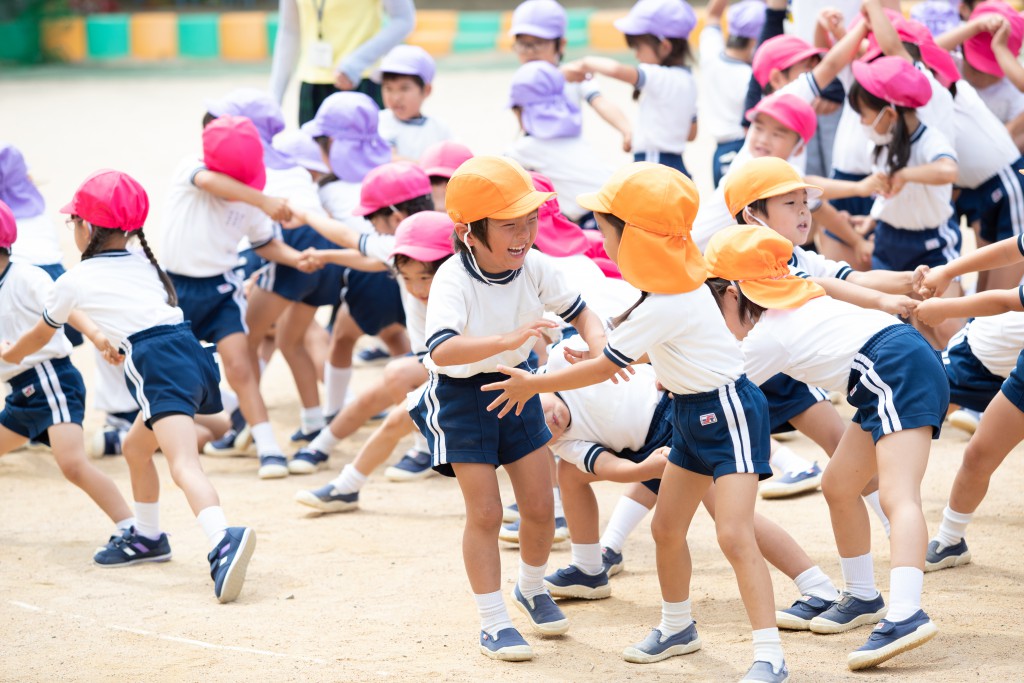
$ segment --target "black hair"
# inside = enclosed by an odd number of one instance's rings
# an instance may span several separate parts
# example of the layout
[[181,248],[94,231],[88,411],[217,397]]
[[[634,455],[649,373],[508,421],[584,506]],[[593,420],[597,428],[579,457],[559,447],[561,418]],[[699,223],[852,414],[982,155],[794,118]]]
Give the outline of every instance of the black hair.
[[728,286],[735,286],[738,297],[738,313],[741,323],[754,323],[765,313],[765,308],[753,302],[744,295],[740,286],[731,281],[716,277],[709,277],[705,283],[713,295],[721,311]]
[[[650,293],[642,290],[641,294],[637,301],[622,313],[610,319],[609,324],[613,330],[623,323],[636,308],[644,302]],[[611,225],[616,231],[621,239],[626,224],[624,220],[613,214],[607,213],[595,212],[595,216],[598,216]]]
[[[467,225],[474,238],[489,249],[489,243],[487,235],[488,222],[487,217],[476,221],[469,222]],[[460,252],[470,254],[472,253],[470,249],[463,241],[458,238],[457,233],[453,233],[453,244],[456,252]]]
[[[661,66],[688,66],[692,61],[692,53],[688,40],[681,38],[667,38],[671,46],[670,53],[660,62]],[[626,34],[626,41],[629,48],[634,50],[642,44],[647,44],[655,50],[660,46],[662,39],[652,34],[644,34],[634,35]],[[640,93],[640,88],[634,88],[633,99],[638,100]]]
[[735,35],[730,35],[726,42],[726,49],[745,50],[748,48],[755,42],[755,38],[737,36]]
[[0,254],[2,254],[9,257],[11,253],[10,248],[8,247],[0,247]]
[[[407,217],[425,211],[433,211],[435,208],[432,195],[427,194],[401,202],[396,203],[392,206]],[[366,216],[367,220],[371,220],[378,217],[385,218],[394,213],[393,209],[390,207],[383,207]]]
[[848,93],[848,99],[851,107],[859,116],[864,108],[878,112],[890,107],[894,109],[897,117],[893,130],[893,140],[885,147],[875,146],[874,156],[876,163],[884,147],[888,149],[887,172],[890,176],[907,166],[911,150],[911,134],[908,127],[907,115],[915,111],[911,108],[894,105],[879,98],[871,93],[855,80]]
[[403,254],[395,254],[393,261],[393,265],[396,272],[409,263],[421,263],[428,274],[435,274],[443,263],[449,259],[452,255],[447,255],[440,259],[428,262],[418,260]]
[[[314,140],[319,146],[323,154],[329,158],[331,142],[331,138],[325,134],[314,138]],[[318,186],[322,187],[339,179],[332,169],[331,172],[317,181]]]
[[[159,265],[151,249],[141,228],[128,233],[118,228],[107,228],[90,224],[92,229],[90,240],[82,253],[81,260],[86,260],[102,252],[105,245],[113,236],[126,234],[137,238],[147,258],[157,271],[159,279],[163,285],[167,295],[167,303],[171,306],[177,306],[178,298],[173,284],[166,272]],[[85,220],[78,216],[71,216],[76,220]]]
[[381,75],[381,83],[383,84],[392,81],[400,80],[404,78],[411,79],[422,91],[425,87],[425,83],[422,77],[418,75],[408,74],[402,74],[390,72],[383,72]]
[[758,213],[767,217],[768,213],[767,204],[769,198],[760,198],[753,201],[745,207],[740,209],[740,210],[734,217],[738,224],[744,225],[748,224],[748,222],[743,215],[744,209],[749,209],[751,213]]
[[208,112],[205,112],[202,121],[202,128],[204,129],[212,122],[218,118],[218,117]]

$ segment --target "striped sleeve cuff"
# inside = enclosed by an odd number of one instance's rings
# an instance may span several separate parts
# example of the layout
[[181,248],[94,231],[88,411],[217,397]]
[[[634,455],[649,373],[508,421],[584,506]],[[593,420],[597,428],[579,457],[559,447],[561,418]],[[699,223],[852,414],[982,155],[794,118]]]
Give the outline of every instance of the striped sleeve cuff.
[[576,300],[564,311],[557,314],[561,319],[568,323],[572,322],[586,307],[586,303],[579,295]]
[[1024,286],[1020,286],[1018,289],[1018,294],[1021,301],[1022,307],[1024,307]]
[[821,97],[822,92],[812,72],[806,72],[806,78],[811,89],[815,97]]
[[597,97],[601,95],[601,91],[595,91],[587,94],[585,100],[588,104],[592,104],[593,100],[597,98]]
[[956,155],[947,153],[943,153],[935,156],[931,161],[934,162],[939,160],[943,158],[947,158],[953,160],[954,162],[958,162]]
[[366,243],[370,233],[364,233],[360,235],[357,246],[358,251],[364,256],[368,256],[366,249]]
[[603,352],[606,357],[619,367],[624,368],[631,364],[635,360],[626,356],[609,345],[606,345]]
[[838,271],[835,276],[838,279],[842,280],[846,280],[853,271],[851,267],[847,265],[843,265]]
[[443,342],[459,334],[454,330],[446,328],[438,331],[427,340],[427,345],[428,351],[432,351]]
[[206,166],[199,166],[193,170],[189,177],[189,183],[195,186],[195,179],[199,172],[208,170]]
[[1018,239],[1017,246],[1023,257],[1024,255],[1024,233],[1022,233]]
[[594,466],[599,455],[607,451],[607,449],[602,446],[595,444],[587,452],[583,459],[583,463],[584,468],[587,473],[594,474]]
[[51,317],[46,310],[44,310],[42,316],[45,323],[53,328],[58,329],[62,327],[62,324],[55,321]]
[[637,81],[635,85],[636,90],[642,90],[645,84],[646,80],[646,75],[643,69],[637,68],[638,76]]
[[810,279],[810,275],[806,272],[801,270],[795,270],[792,274],[803,279]]

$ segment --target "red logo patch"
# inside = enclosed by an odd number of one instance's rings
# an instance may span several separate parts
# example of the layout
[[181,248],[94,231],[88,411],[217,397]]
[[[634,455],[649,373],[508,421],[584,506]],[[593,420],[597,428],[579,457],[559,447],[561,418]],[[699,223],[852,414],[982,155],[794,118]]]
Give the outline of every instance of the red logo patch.
[[32,396],[35,392],[34,385],[28,385],[22,389],[23,396],[27,398]]
[[717,423],[717,417],[715,413],[710,413],[708,414],[704,414],[700,416],[700,422],[701,426],[706,426]]

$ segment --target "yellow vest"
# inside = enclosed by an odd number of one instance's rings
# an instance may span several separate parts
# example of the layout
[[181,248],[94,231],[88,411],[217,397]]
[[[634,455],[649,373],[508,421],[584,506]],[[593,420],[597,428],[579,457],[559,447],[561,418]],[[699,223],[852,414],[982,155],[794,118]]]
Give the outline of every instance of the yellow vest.
[[[296,0],[299,16],[301,52],[298,73],[301,81],[314,84],[333,83],[335,79],[335,67],[340,59],[349,54],[378,33],[381,25],[381,5],[379,0]],[[312,44],[321,39],[333,45],[332,68],[319,68],[309,63],[309,51]],[[322,21],[318,21],[317,6],[323,6]]]

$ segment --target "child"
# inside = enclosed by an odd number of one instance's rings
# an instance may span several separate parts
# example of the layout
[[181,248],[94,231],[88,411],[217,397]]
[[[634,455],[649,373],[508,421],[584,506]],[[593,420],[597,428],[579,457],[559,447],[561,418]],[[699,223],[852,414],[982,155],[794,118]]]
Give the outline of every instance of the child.
[[[753,630],[755,661],[744,680],[785,681],[788,676],[777,628],[771,579],[753,533],[753,509],[758,481],[770,475],[767,403],[760,391],[745,377],[738,344],[730,334],[709,290],[703,286],[706,273],[704,261],[689,235],[698,200],[696,186],[679,171],[650,163],[635,163],[618,170],[598,194],[577,198],[581,205],[594,211],[605,239],[607,254],[618,263],[625,279],[643,292],[638,302],[612,322],[615,326],[601,355],[576,362],[573,367],[538,376],[504,366],[498,369],[511,377],[482,388],[503,391],[488,407],[502,415],[519,410],[536,393],[575,389],[607,380],[642,357],[649,357],[659,381],[673,394],[673,445],[661,484],[652,530],[655,540],[663,602],[661,623],[644,640],[624,650],[625,661],[645,664],[696,651],[702,646],[691,613],[689,594],[691,564],[686,542],[687,530],[701,499],[714,479],[718,492],[716,527],[722,549],[733,567]],[[587,340],[590,349],[599,348]]]
[[[863,309],[828,297],[819,285],[788,273],[793,245],[775,231],[759,226],[732,226],[713,237],[705,256],[716,279],[710,282],[732,332],[742,341],[744,362],[752,380],[759,383],[781,370],[798,380],[834,391],[848,392],[848,400],[857,410],[825,472],[822,487],[828,504],[847,588],[830,607],[809,621],[812,632],[837,633],[884,618],[862,647],[848,656],[848,666],[854,670],[875,666],[932,638],[938,630],[920,606],[927,529],[920,504],[920,486],[929,455],[930,440],[937,437],[948,403],[948,385],[935,353],[914,329],[881,312]],[[860,493],[877,472],[883,509],[892,522],[890,600],[888,611],[874,583],[869,524]]]
[[396,158],[402,158],[414,161],[420,158],[424,151],[433,144],[450,139],[452,135],[449,129],[435,117],[427,117],[422,114],[422,104],[432,92],[432,83],[435,73],[434,59],[421,47],[409,45],[398,45],[385,55],[378,70],[385,109],[379,115],[379,133],[390,146]]
[[[229,526],[214,488],[203,472],[196,447],[193,415],[220,411],[217,369],[211,354],[198,343],[183,318],[171,280],[158,265],[142,232],[149,205],[145,191],[130,175],[102,169],[85,180],[63,212],[71,214],[77,247],[82,251],[82,263],[59,278],[38,323],[3,353],[6,362],[16,363],[44,346],[75,310],[89,316],[101,333],[100,345],[108,355],[123,353],[126,379],[132,384],[141,412],[125,441],[124,454],[130,470],[136,505],[136,525],[122,536],[114,539],[94,558],[102,566],[123,566],[142,561],[163,561],[170,558],[170,545],[159,524],[159,482],[152,456],[158,448],[165,454],[174,483],[182,489],[212,547],[208,557],[216,597],[222,604],[237,599],[256,540],[253,529]],[[145,256],[124,249],[131,237],[137,238]]]
[[460,165],[473,156],[471,150],[464,145],[451,141],[443,141],[430,146],[423,153],[419,160],[419,164],[429,176],[431,184],[431,190],[435,207],[443,207],[445,203],[445,193],[448,182],[454,172]]

